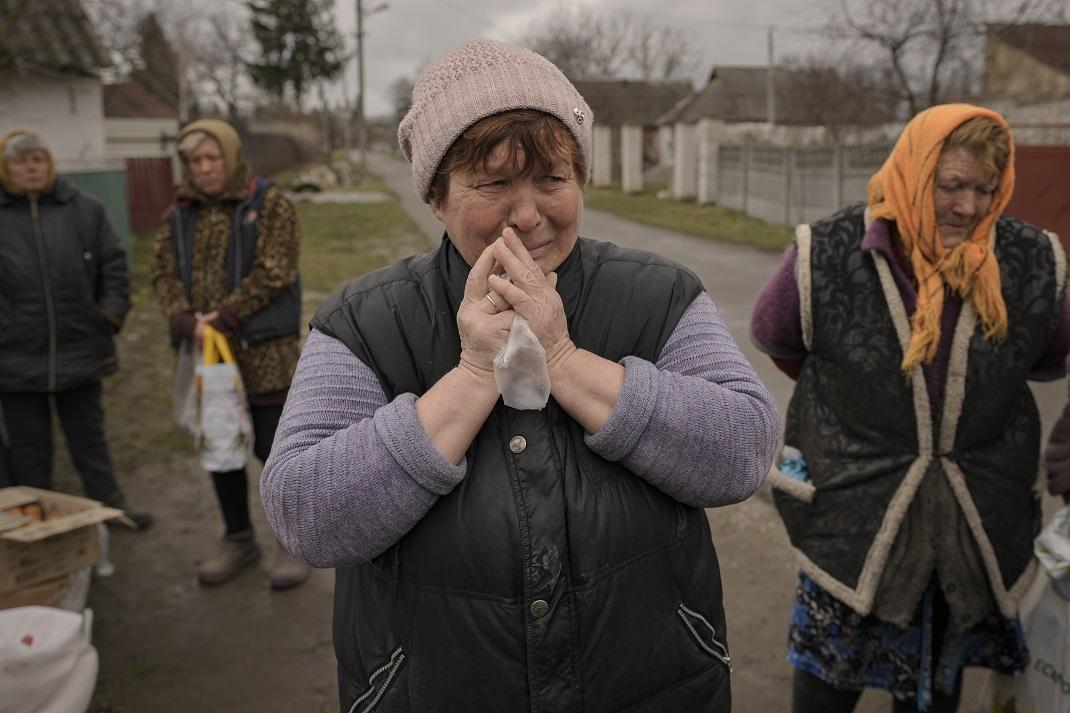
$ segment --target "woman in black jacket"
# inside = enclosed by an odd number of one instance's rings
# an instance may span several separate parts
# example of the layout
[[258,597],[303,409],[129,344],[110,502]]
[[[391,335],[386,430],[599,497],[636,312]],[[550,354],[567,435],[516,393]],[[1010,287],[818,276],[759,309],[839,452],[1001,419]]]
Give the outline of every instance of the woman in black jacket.
[[82,480],[87,496],[123,510],[137,530],[149,526],[152,515],[131,510],[117,481],[105,439],[101,401],[101,380],[118,369],[114,339],[129,309],[130,284],[125,253],[99,204],[56,175],[51,152],[38,135],[17,129],[0,140],[0,322],[0,401],[6,425],[9,484],[50,489],[52,472],[51,409],[54,402],[69,448],[71,459]]

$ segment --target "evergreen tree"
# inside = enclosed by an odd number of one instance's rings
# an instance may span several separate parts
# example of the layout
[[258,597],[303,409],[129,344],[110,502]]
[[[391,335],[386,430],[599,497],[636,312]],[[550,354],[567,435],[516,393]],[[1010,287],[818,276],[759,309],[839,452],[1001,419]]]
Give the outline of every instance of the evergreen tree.
[[138,25],[138,48],[137,65],[130,75],[132,79],[145,85],[149,90],[172,106],[178,108],[180,101],[180,61],[177,53],[168,39],[155,14],[150,12]]
[[250,74],[255,84],[283,102],[288,87],[298,107],[307,89],[316,81],[335,77],[341,69],[342,40],[333,26],[333,0],[250,0],[251,22],[254,36],[260,47],[260,60],[248,63]]

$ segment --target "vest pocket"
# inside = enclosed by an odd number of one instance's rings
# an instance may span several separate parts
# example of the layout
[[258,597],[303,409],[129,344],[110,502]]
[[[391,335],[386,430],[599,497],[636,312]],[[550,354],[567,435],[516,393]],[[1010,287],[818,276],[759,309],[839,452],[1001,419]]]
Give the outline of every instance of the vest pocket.
[[373,671],[368,678],[368,688],[356,699],[348,710],[348,713],[368,713],[374,710],[396,679],[397,675],[407,657],[400,646],[392,652],[390,660]]
[[727,647],[718,639],[715,627],[702,615],[690,609],[681,603],[678,608],[677,614],[701,649],[721,662],[732,673],[731,661]]

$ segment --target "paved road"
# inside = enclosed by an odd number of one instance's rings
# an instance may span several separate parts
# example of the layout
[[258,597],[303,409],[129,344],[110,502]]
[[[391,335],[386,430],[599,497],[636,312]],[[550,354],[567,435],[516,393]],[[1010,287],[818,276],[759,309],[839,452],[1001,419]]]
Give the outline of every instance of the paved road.
[[[732,679],[736,711],[761,713],[789,710],[791,670],[784,658],[787,622],[796,574],[784,532],[766,490],[742,505],[708,511],[722,567],[735,673]],[[758,290],[780,261],[780,255],[718,242],[639,224],[601,211],[586,209],[580,233],[585,236],[612,241],[623,246],[649,250],[680,262],[696,272],[719,307],[739,345],[779,403],[782,418],[792,391],[792,382],[773,367],[770,361],[753,347],[748,336],[749,315]],[[369,153],[369,169],[399,195],[403,206],[432,242],[439,240],[442,225],[416,196],[408,164],[378,153]],[[1033,387],[1046,430],[1061,410],[1067,393],[1065,379]],[[858,713],[874,713],[888,709],[887,696],[870,690],[863,698]],[[968,676],[962,711],[972,702],[982,678],[978,672]]]

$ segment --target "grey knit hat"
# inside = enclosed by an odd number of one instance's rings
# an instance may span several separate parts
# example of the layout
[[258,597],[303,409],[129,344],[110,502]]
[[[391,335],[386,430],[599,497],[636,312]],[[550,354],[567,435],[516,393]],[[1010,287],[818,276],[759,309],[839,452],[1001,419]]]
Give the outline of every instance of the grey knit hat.
[[41,150],[47,153],[51,154],[50,149],[40,136],[34,133],[25,132],[23,133],[12,133],[8,139],[3,143],[3,158],[5,161],[13,159],[17,155],[33,150]]
[[440,162],[455,140],[468,128],[483,118],[514,109],[535,109],[555,116],[571,131],[586,159],[587,175],[583,176],[583,184],[588,180],[592,161],[592,112],[580,94],[559,69],[543,57],[529,50],[490,40],[481,39],[466,42],[451,50],[421,72],[413,88],[411,108],[399,125],[398,138],[404,156],[411,162],[415,184],[423,201],[429,203],[429,188]]

